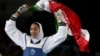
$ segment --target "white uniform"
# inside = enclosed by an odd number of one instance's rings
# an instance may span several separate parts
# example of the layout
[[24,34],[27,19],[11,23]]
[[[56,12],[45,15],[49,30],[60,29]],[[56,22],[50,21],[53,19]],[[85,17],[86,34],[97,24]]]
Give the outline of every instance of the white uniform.
[[[45,37],[43,38],[44,35],[42,30],[42,26],[40,27],[40,31],[39,35],[41,35],[36,38],[38,39],[31,38],[31,36],[29,36],[26,34],[20,31],[16,28],[16,22],[10,19],[7,21],[6,20],[5,30],[7,34],[13,42],[14,42],[24,50],[25,50],[27,46],[25,40],[25,34],[26,36],[26,41],[27,39],[27,38],[30,39],[35,43],[39,41],[39,40],[43,40],[43,43],[46,38],[46,40],[43,46],[43,49],[42,49],[44,53],[49,53],[51,51],[57,46],[61,43],[66,40],[67,36],[67,34],[68,30],[67,32],[68,27],[64,26],[59,26],[58,31],[57,33],[51,36],[47,37]],[[39,47],[41,45],[37,46],[34,44],[32,45],[33,44],[28,44],[29,47],[32,47],[34,45],[35,47]],[[41,25],[41,24],[40,23],[40,25]],[[29,40],[28,40],[28,41],[29,41]]]

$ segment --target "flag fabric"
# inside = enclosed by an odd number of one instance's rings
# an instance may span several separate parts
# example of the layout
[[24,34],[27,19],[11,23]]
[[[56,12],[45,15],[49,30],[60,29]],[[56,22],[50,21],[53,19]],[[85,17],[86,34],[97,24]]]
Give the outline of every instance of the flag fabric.
[[54,13],[56,11],[60,9],[65,12],[65,16],[66,14],[68,18],[69,19],[65,18],[66,19],[69,21],[69,26],[74,37],[77,44],[78,44],[80,51],[85,52],[89,52],[89,47],[88,49],[89,44],[89,40],[86,40],[87,37],[85,37],[83,32],[81,32],[81,28],[82,30],[80,19],[78,15],[69,8],[68,7],[63,5],[63,4],[55,2],[50,1],[49,6],[52,13]]

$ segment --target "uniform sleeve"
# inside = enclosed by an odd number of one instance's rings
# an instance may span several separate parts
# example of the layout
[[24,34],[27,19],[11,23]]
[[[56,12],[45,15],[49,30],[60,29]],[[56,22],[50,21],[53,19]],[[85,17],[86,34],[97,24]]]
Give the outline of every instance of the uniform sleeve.
[[25,33],[23,33],[16,28],[16,22],[10,19],[11,20],[6,21],[5,30],[5,31],[12,41],[23,49],[25,49]]
[[43,45],[43,50],[45,53],[49,53],[51,51],[60,44],[64,41],[66,40],[67,36],[67,28],[69,27],[63,26],[59,26],[58,32],[55,34],[51,36],[49,36],[45,42],[44,47]]

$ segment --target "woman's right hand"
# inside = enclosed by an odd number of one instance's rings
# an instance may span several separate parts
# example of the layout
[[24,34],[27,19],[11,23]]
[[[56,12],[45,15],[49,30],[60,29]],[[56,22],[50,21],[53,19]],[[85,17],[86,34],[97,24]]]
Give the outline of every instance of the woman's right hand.
[[20,15],[21,14],[25,12],[30,8],[27,4],[24,4],[18,8],[17,11]]

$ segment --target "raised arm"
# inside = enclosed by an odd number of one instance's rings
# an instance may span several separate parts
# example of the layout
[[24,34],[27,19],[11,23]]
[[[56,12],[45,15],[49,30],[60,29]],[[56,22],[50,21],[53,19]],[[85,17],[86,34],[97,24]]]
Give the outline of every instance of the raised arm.
[[43,50],[45,53],[49,53],[51,51],[60,44],[66,40],[67,36],[67,31],[68,27],[64,26],[59,26],[58,32],[55,34],[51,36],[49,36],[45,42],[44,47],[43,45]]
[[51,51],[56,47],[67,39],[68,29],[68,23],[64,20],[62,19],[64,18],[60,16],[62,15],[58,14],[58,10],[56,13],[55,11],[55,15],[57,18],[59,25],[57,33],[51,36],[49,36],[45,42],[44,47],[43,45],[43,50],[45,53],[49,53]]
[[[9,20],[6,21],[5,27],[5,31],[12,41],[18,45],[23,49],[25,49],[25,33],[23,33],[19,30],[16,28],[16,20],[18,17],[22,12],[19,8],[17,11],[18,12],[16,12],[11,16]],[[23,7],[22,5],[20,8]],[[24,7],[24,9],[25,9],[25,8]],[[20,14],[19,15],[19,13],[20,13]]]

